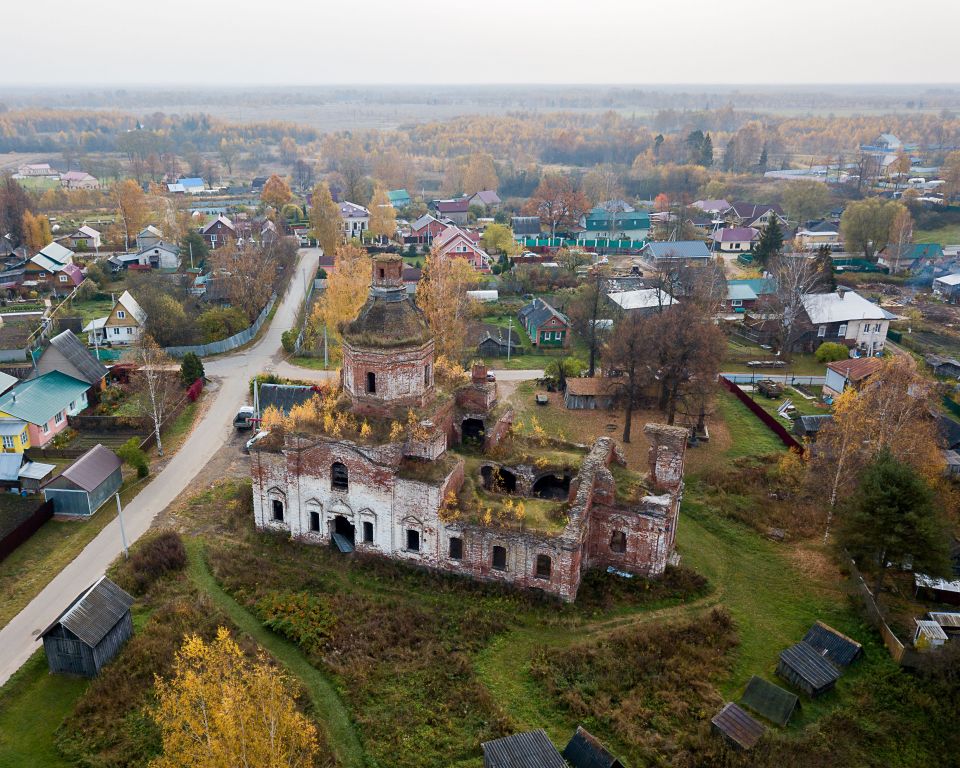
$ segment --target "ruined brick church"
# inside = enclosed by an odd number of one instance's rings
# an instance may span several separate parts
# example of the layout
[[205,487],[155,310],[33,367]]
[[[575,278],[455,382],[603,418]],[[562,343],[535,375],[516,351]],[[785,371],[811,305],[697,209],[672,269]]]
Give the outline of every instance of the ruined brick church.
[[[281,531],[300,541],[383,555],[424,567],[541,590],[565,600],[574,601],[585,568],[608,567],[647,576],[661,575],[673,553],[682,489],[687,430],[653,423],[643,429],[649,441],[649,476],[628,472],[616,442],[603,436],[591,446],[571,446],[565,454],[561,441],[552,441],[549,450],[512,434],[513,410],[498,401],[496,383],[487,381],[485,367],[475,366],[470,377],[445,388],[435,379],[434,342],[425,318],[404,290],[399,256],[376,256],[369,297],[355,320],[343,326],[342,406],[367,426],[363,433],[331,435],[323,430],[285,430],[278,440],[258,442],[251,452],[255,523],[259,530]],[[524,500],[538,512],[517,520],[501,512]],[[395,426],[402,422],[408,425],[400,435]]]

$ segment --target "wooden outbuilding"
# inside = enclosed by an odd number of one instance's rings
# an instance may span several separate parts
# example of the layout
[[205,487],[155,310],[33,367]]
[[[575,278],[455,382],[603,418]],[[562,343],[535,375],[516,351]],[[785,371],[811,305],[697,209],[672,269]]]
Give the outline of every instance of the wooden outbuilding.
[[625,768],[622,762],[609,752],[600,741],[581,726],[578,726],[576,731],[561,754],[564,759],[574,768]]
[[862,645],[822,622],[818,620],[806,634],[803,641],[809,645],[840,670],[844,669],[860,657],[863,652]]
[[811,646],[803,641],[782,651],[776,672],[781,677],[811,697],[814,698],[832,690],[840,676],[840,671],[822,656]]
[[592,378],[567,378],[564,402],[567,409],[597,409],[608,410],[614,407],[618,388],[612,379],[600,377]]
[[795,711],[801,706],[797,696],[767,680],[754,675],[747,684],[741,703],[748,708],[768,720],[782,727],[787,725]]
[[484,759],[484,768],[568,768],[566,763],[543,729],[539,729],[534,731],[514,734],[487,742],[481,743]]
[[133,628],[130,609],[134,598],[104,576],[78,596],[41,635],[49,666],[51,672],[94,677],[115,656],[132,634]]
[[748,750],[755,746],[767,729],[735,703],[729,702],[711,721],[714,730],[719,733],[729,742],[740,749]]
[[122,464],[117,455],[99,443],[88,451],[62,473],[47,483],[43,490],[46,499],[54,502],[55,514],[83,516],[88,516],[96,512],[103,503],[118,491],[122,483]]

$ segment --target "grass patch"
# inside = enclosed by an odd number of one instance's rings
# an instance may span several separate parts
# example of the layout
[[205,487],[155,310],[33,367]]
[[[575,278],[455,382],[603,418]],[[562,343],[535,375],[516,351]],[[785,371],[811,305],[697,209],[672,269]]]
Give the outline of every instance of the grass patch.
[[109,315],[115,303],[109,299],[93,299],[82,301],[74,300],[66,313],[73,316],[81,316],[84,325],[95,319]]
[[62,722],[70,713],[74,704],[87,688],[88,681],[81,678],[50,674],[45,656],[42,649],[34,653],[24,666],[0,689],[0,768],[23,768],[27,766],[47,768],[66,768],[74,764],[61,756],[56,747],[55,733]]
[[318,357],[304,356],[297,356],[288,358],[289,363],[296,366],[313,370],[332,370],[336,366],[331,364],[334,362],[331,355],[330,363],[325,367],[322,355]]
[[939,228],[927,230],[916,230],[914,233],[914,242],[919,243],[936,243],[945,245],[960,243],[960,224],[953,224]]
[[770,350],[766,350],[758,345],[740,339],[728,338],[727,353],[720,365],[720,370],[724,372],[741,373],[755,373],[758,379],[770,375],[821,376],[825,374],[826,364],[817,360],[814,354],[799,353],[783,358],[788,364],[780,368],[751,368],[745,363],[755,360],[773,360],[780,359]]
[[725,425],[730,434],[731,444],[722,457],[728,461],[744,456],[763,455],[785,451],[785,447],[778,437],[768,428],[741,402],[731,392],[719,391],[715,400],[716,415]]

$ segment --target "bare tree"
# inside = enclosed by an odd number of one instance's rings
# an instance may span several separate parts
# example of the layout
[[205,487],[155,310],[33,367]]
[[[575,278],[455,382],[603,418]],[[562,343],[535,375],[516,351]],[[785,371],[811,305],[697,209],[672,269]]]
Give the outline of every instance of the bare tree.
[[163,449],[161,439],[161,427],[176,399],[177,393],[177,367],[175,363],[148,333],[143,332],[132,349],[133,359],[139,368],[135,378],[138,398],[142,409],[149,417],[153,424],[158,454],[163,457]]
[[817,260],[804,256],[780,256],[771,264],[770,275],[776,286],[775,291],[768,300],[765,311],[776,318],[776,326],[774,334],[777,348],[788,355],[805,329],[802,321],[804,296],[826,288],[824,276],[820,270]]
[[619,375],[611,379],[611,384],[617,388],[619,398],[624,408],[625,421],[622,438],[624,443],[630,443],[633,411],[639,406],[644,393],[654,380],[655,371],[650,365],[652,358],[652,317],[636,312],[631,312],[624,315],[617,324],[615,331],[605,350],[606,369]]
[[607,276],[606,270],[596,267],[586,283],[579,288],[574,299],[569,306],[569,316],[576,332],[587,342],[589,353],[588,376],[594,377],[598,357],[610,322],[604,318],[604,287]]

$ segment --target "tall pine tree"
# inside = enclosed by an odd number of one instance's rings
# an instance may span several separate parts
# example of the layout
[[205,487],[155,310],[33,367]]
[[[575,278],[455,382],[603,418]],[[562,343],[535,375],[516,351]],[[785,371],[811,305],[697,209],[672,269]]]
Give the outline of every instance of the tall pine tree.
[[713,164],[713,146],[711,137],[708,132],[704,137],[703,141],[701,145],[699,164],[705,167],[711,167]]
[[777,215],[771,211],[771,217],[768,224],[762,231],[759,239],[753,250],[754,260],[760,265],[765,266],[781,252],[783,245],[783,233]]

